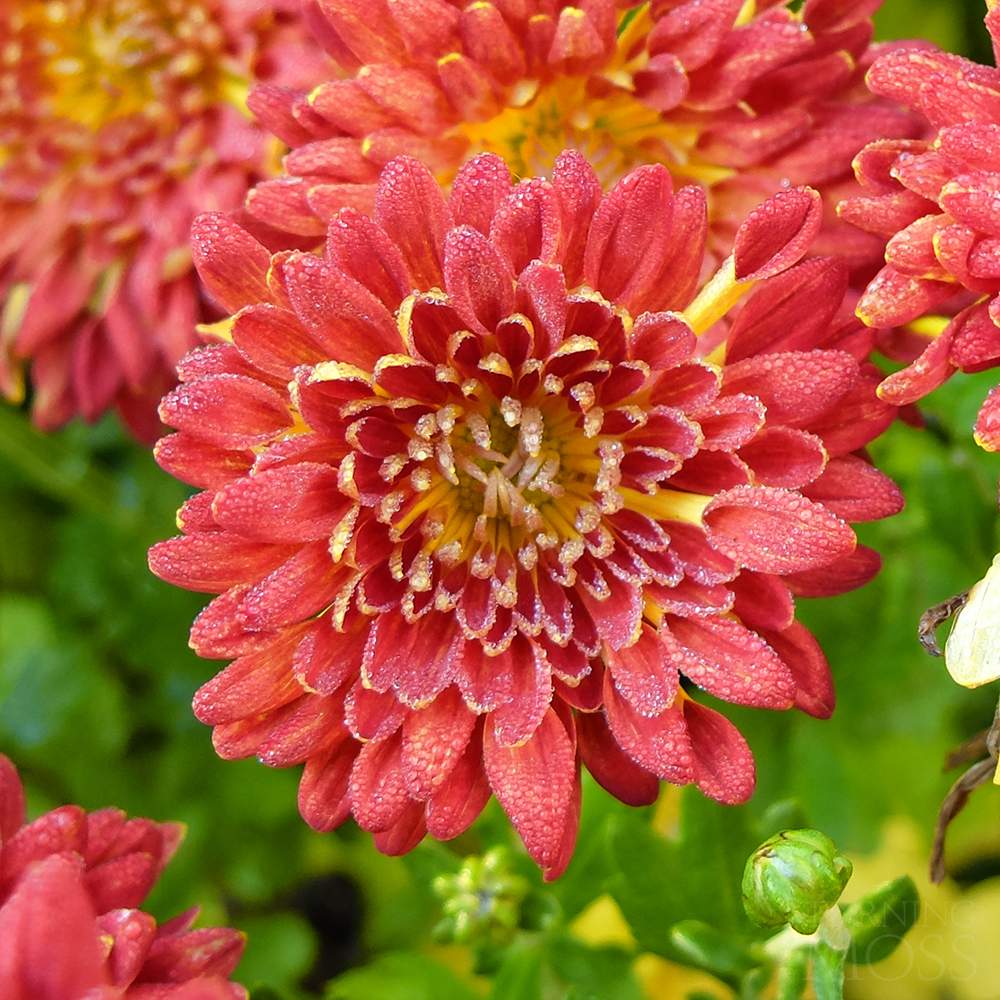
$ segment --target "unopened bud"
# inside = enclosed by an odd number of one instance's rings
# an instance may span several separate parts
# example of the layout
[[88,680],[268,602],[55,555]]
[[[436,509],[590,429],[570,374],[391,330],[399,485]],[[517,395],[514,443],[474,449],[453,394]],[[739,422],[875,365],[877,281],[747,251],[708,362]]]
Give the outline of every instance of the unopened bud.
[[744,907],[749,917],[761,926],[776,927],[788,923],[799,933],[812,934],[817,930],[826,911],[835,905],[852,873],[851,861],[837,853],[837,847],[830,838],[815,829],[783,831],[763,843],[749,859],[745,868],[742,885]]

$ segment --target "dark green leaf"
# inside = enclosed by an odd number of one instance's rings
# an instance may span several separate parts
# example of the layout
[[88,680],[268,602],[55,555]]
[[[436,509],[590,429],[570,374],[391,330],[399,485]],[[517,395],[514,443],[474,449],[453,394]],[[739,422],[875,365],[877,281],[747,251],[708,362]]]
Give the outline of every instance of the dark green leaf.
[[882,961],[894,952],[905,934],[917,921],[920,911],[920,900],[917,888],[910,876],[902,876],[874,890],[843,909],[844,924],[853,939],[849,957],[854,964],[866,965]]
[[711,973],[733,984],[758,964],[748,950],[731,937],[700,921],[689,920],[676,923],[670,930],[671,940],[677,951],[683,955],[686,963]]

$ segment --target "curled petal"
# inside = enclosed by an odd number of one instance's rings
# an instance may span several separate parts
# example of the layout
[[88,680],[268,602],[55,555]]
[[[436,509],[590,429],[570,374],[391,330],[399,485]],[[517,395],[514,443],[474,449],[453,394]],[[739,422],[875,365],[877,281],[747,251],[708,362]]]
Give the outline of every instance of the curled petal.
[[738,281],[754,281],[777,274],[798,262],[810,248],[822,221],[822,203],[819,193],[809,187],[798,187],[777,194],[752,211],[737,232],[734,247],[735,276]]

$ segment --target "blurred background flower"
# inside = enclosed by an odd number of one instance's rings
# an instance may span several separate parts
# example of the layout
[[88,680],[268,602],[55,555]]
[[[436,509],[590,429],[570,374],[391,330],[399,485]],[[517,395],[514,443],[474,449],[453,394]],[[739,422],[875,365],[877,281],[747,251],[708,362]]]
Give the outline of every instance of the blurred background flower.
[[279,148],[251,122],[245,106],[246,91],[254,79],[294,84],[321,72],[322,58],[305,36],[295,0],[264,4],[250,0],[163,0],[58,0],[30,3],[0,1],[0,293],[0,390],[16,403],[28,396],[36,425],[51,431],[78,414],[91,421],[113,406],[138,438],[152,442],[160,431],[154,410],[159,397],[175,382],[174,363],[194,344],[194,325],[217,314],[198,286],[188,247],[190,223],[199,211],[237,208],[248,186],[274,170]]
[[176,1000],[246,1000],[246,990],[228,980],[244,949],[243,937],[232,928],[191,928],[199,913],[197,906],[159,927],[153,917],[139,908],[183,838],[183,828],[177,823],[157,824],[147,819],[129,819],[117,809],[105,809],[89,814],[77,806],[61,806],[26,824],[24,791],[10,759],[0,756],[0,989],[9,1000],[78,1000],[83,996],[109,1000],[148,997]]
[[626,0],[595,0],[575,5],[557,0],[465,4],[451,0],[321,0],[322,18],[313,19],[317,38],[340,66],[341,77],[315,80],[311,92],[258,86],[249,101],[263,123],[294,149],[284,160],[286,176],[259,184],[247,201],[248,211],[262,222],[307,238],[321,237],[332,214],[345,205],[369,211],[379,170],[395,155],[410,154],[428,164],[442,183],[449,183],[462,161],[484,150],[503,156],[516,177],[547,175],[560,150],[573,148],[587,156],[605,188],[640,163],[664,163],[681,184],[694,181],[708,187],[712,245],[722,258],[729,252],[739,220],[783,185],[810,184],[829,196],[828,221],[816,252],[841,252],[851,267],[877,262],[882,241],[837,223],[833,209],[838,198],[854,188],[850,161],[864,143],[880,137],[917,137],[927,127],[920,117],[872,94],[864,85],[864,73],[880,46],[871,46],[873,0],[743,3],[739,0],[659,0],[637,7]]

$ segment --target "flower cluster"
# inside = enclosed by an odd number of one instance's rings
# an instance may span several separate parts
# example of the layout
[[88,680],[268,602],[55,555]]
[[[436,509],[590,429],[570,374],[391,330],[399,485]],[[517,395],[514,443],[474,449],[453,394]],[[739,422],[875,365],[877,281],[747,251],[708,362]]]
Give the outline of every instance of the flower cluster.
[[236,315],[178,367],[183,384],[163,400],[160,417],[179,432],[159,441],[155,456],[166,470],[203,490],[178,512],[182,535],[152,548],[153,572],[181,587],[218,594],[195,622],[190,642],[202,656],[237,659],[197,693],[194,712],[214,729],[217,752],[282,766],[305,762],[298,804],[310,825],[328,831],[351,814],[389,854],[407,851],[427,832],[444,840],[465,830],[493,792],[548,878],[558,876],[572,853],[579,812],[581,762],[609,791],[633,805],[654,800],[660,779],[696,785],[722,802],[742,802],[754,788],[753,756],[732,724],[691,695],[695,685],[729,702],[829,716],[834,704],[830,671],[814,638],[795,619],[793,597],[840,593],[871,579],[880,564],[845,522],[887,517],[902,506],[898,490],[858,452],[893,420],[895,410],[874,395],[879,375],[867,361],[875,334],[841,310],[848,272],[829,257],[802,260],[821,222],[820,198],[806,187],[786,191],[755,210],[737,233],[734,255],[705,283],[707,200],[698,186],[674,191],[662,165],[640,166],[606,192],[582,154],[558,155],[551,177],[512,182],[504,161],[485,152],[460,168],[447,198],[426,166],[406,156],[389,163],[376,186],[372,218],[348,208],[331,218],[323,254],[268,250],[222,214],[200,218],[193,237],[197,266],[210,291]]
[[188,248],[191,221],[200,211],[237,208],[249,185],[269,174],[270,143],[246,117],[244,97],[252,77],[292,84],[321,71],[321,57],[304,38],[294,5],[278,0],[266,9],[248,0],[72,0],[30,3],[0,0],[0,307],[0,392],[19,402],[31,377],[33,419],[42,428],[51,431],[78,413],[91,420],[113,405],[138,436],[152,441],[160,431],[155,412],[157,399],[175,383],[174,364],[194,344],[194,324],[216,316],[201,293]]
[[[889,240],[885,266],[868,287],[858,306],[859,315],[872,326],[888,328],[905,324],[940,306],[954,314],[911,365],[886,379],[879,393],[898,406],[916,401],[948,379],[957,369],[974,373],[1000,364],[1000,184],[996,170],[1000,148],[1000,70],[939,51],[901,51],[877,59],[868,76],[872,90],[906,104],[926,116],[938,132],[932,141],[883,140],[866,147],[857,157],[855,169],[866,194],[846,201],[839,211],[851,223]],[[984,405],[976,425],[976,440],[991,451],[1000,448],[1000,395],[994,390]],[[1000,9],[993,6],[985,19],[995,46],[1000,42]]]
[[146,819],[128,819],[116,808],[87,813],[75,805],[63,806],[26,824],[24,791],[13,764],[0,754],[0,994],[7,1000],[218,1000],[246,1000],[246,990],[227,980],[243,953],[244,937],[230,928],[191,929],[198,912],[197,907],[158,927],[153,917],[139,908],[182,839],[182,827],[173,823],[158,824]]
[[[258,185],[247,201],[248,212],[270,225],[307,237],[322,237],[332,216],[344,206],[370,211],[380,169],[395,155],[410,154],[426,163],[442,183],[450,182],[461,162],[484,150],[499,154],[517,177],[548,174],[560,150],[573,147],[586,155],[606,187],[640,164],[662,163],[683,183],[694,181],[709,187],[713,245],[728,254],[739,219],[783,184],[811,184],[826,192],[848,194],[851,159],[865,143],[881,137],[918,136],[923,126],[917,117],[873,96],[864,86],[864,73],[874,55],[870,15],[881,0],[808,0],[796,14],[781,0],[745,4],[740,0],[657,0],[637,7],[633,0],[513,0],[469,3],[453,0],[324,0],[316,35],[344,73],[308,92],[258,86],[249,102],[264,124],[294,149],[285,160],[285,176]],[[851,262],[877,259],[883,244],[845,226],[825,238]]]

